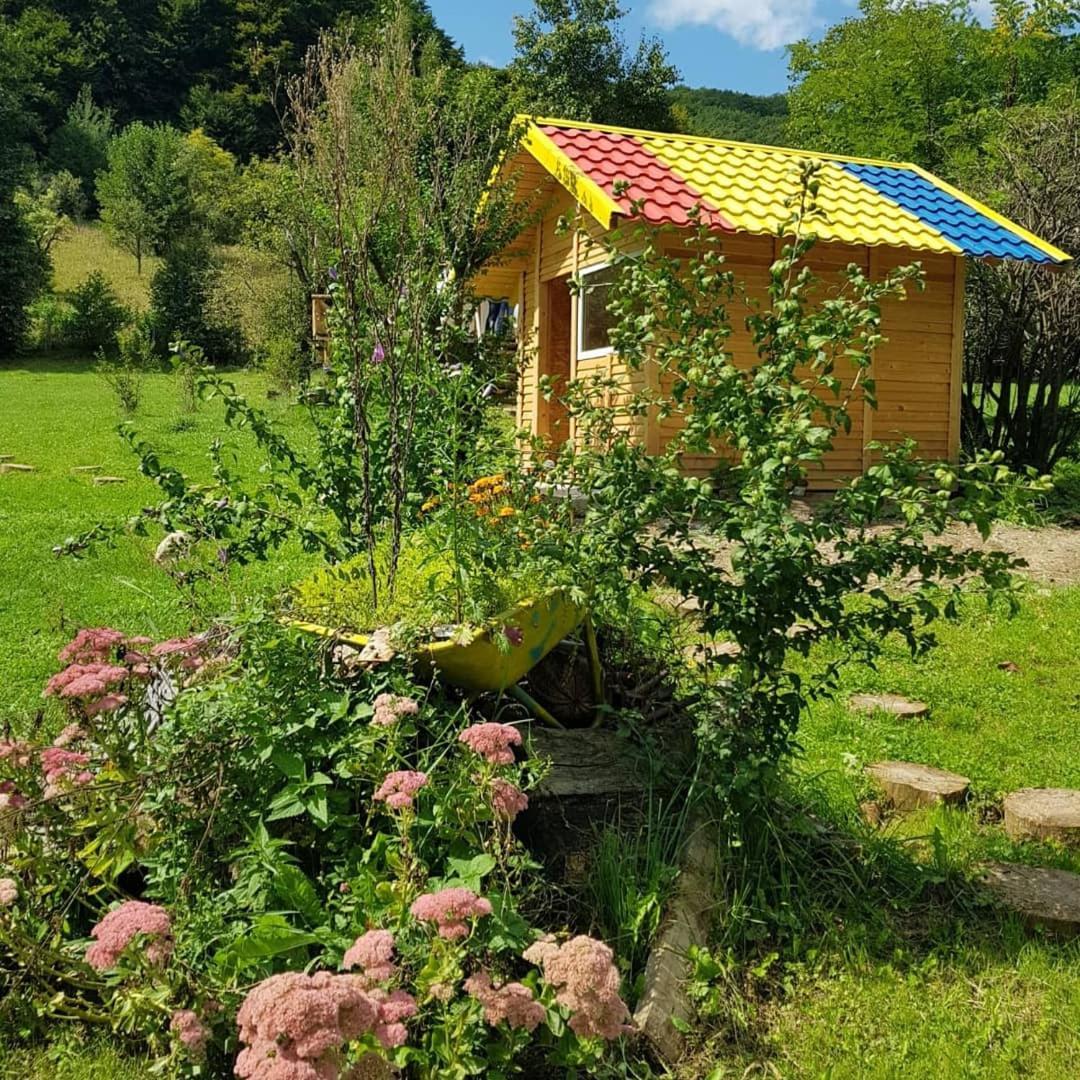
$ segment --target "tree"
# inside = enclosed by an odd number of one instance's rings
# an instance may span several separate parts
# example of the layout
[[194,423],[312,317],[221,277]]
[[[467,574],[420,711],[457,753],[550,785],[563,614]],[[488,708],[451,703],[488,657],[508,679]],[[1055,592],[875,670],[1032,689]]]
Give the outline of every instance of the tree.
[[176,165],[189,186],[195,215],[217,243],[235,243],[239,235],[238,196],[239,179],[235,157],[221,147],[201,129],[196,129],[184,136]]
[[[971,452],[984,449],[1002,450],[1012,463],[1047,471],[1080,440],[1080,278],[1074,270],[1053,273],[1031,264],[1007,263],[992,266],[976,263],[971,269],[965,354],[963,431],[965,446]],[[1075,86],[1060,91],[1043,105],[1011,110],[1000,133],[991,144],[989,175],[983,179],[986,192],[1008,216],[1070,253],[1080,253],[1080,92]]]
[[102,220],[115,241],[135,256],[140,274],[144,252],[162,252],[170,237],[180,235],[195,215],[189,186],[179,164],[184,139],[178,131],[166,125],[149,126],[136,121],[114,138],[108,149],[108,169],[98,178],[97,193],[102,210]]
[[725,90],[679,86],[671,92],[672,109],[680,130],[696,135],[771,145],[787,145],[787,127],[788,107],[786,94],[760,96]]
[[631,54],[615,24],[625,13],[616,0],[535,0],[533,14],[513,20],[516,55],[509,68],[523,109],[536,114],[659,130],[674,129],[668,92],[678,76],[658,38],[643,38]]
[[58,172],[67,171],[79,179],[88,203],[94,201],[96,178],[107,166],[108,144],[115,131],[112,112],[95,104],[90,86],[84,83],[73,104],[69,107],[65,121],[54,133],[49,143],[48,159],[52,168]]

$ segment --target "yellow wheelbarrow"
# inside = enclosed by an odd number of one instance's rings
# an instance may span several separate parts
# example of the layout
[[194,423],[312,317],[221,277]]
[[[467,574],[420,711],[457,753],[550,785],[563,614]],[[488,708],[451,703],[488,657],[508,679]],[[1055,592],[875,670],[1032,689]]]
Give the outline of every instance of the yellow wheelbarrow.
[[[582,626],[589,663],[596,711],[594,723],[599,722],[603,700],[603,679],[595,633],[588,611],[571,600],[563,590],[554,589],[538,598],[523,600],[494,618],[468,641],[436,640],[414,646],[414,659],[450,684],[466,691],[473,697],[485,692],[506,693],[518,700],[548,726],[563,728],[562,724],[518,684],[561,640]],[[299,630],[362,648],[369,643],[371,636],[333,629],[316,623],[295,621],[290,624]]]

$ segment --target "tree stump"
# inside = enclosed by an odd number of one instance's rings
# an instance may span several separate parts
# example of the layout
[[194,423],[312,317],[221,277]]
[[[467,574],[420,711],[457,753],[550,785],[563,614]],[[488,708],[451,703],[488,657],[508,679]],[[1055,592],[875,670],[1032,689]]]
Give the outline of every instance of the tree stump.
[[1062,870],[1003,863],[987,866],[982,881],[987,890],[1006,906],[1020,914],[1028,924],[1065,936],[1080,934],[1080,875]]
[[897,810],[907,811],[940,803],[951,804],[962,804],[970,785],[968,778],[932,766],[900,761],[886,761],[867,765],[866,771],[881,787],[888,802]]
[[1008,794],[1003,803],[1005,832],[1014,840],[1055,840],[1072,845],[1080,845],[1080,790],[1057,788],[1027,788]]
[[868,714],[878,711],[905,718],[916,718],[924,716],[929,712],[929,706],[924,702],[908,699],[896,694],[855,694],[849,700],[849,706],[852,710]]

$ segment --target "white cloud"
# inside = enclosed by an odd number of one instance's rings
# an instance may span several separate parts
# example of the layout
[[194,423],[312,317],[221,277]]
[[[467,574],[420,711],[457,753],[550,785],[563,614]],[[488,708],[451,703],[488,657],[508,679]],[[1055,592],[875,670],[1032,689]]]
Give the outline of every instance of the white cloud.
[[816,0],[651,0],[650,13],[663,27],[672,28],[685,25],[709,26],[730,35],[742,44],[765,50],[777,49],[804,37],[821,24]]

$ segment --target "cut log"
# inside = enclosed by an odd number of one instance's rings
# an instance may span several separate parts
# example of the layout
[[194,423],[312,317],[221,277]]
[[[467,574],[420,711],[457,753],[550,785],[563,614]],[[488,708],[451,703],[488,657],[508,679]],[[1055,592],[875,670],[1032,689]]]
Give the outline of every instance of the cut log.
[[932,766],[900,761],[886,761],[867,765],[866,771],[881,787],[888,802],[898,810],[907,811],[940,803],[959,804],[964,800],[970,785],[968,778]]
[[35,471],[35,467],[28,464],[13,463],[15,462],[8,462],[0,463],[0,473],[30,473]]
[[925,716],[929,711],[929,706],[924,702],[908,699],[896,694],[855,694],[849,700],[849,706],[852,710],[869,714],[879,711],[906,718],[915,718]]
[[715,840],[715,825],[702,824],[696,827],[687,846],[675,894],[670,903],[667,921],[661,930],[648,959],[644,977],[644,989],[634,1016],[635,1024],[663,1060],[669,1063],[679,1060],[685,1049],[685,1036],[679,1028],[688,1026],[694,1017],[694,1009],[686,990],[689,974],[688,952],[691,946],[704,947],[707,943],[714,898],[713,892],[717,854]]
[[1005,831],[1014,840],[1053,840],[1072,845],[1080,845],[1080,790],[1057,788],[1027,788],[1008,794],[1003,803]]
[[1004,863],[996,863],[987,867],[982,880],[987,890],[1008,907],[1020,914],[1029,925],[1039,927],[1061,935],[1070,936],[1080,933],[1080,875],[1063,870]]
[[593,729],[554,731],[534,725],[531,734],[531,747],[534,755],[550,760],[550,770],[536,789],[536,796],[562,798],[584,796],[603,796],[643,792],[647,782],[642,773],[641,752],[626,740],[609,731]]

